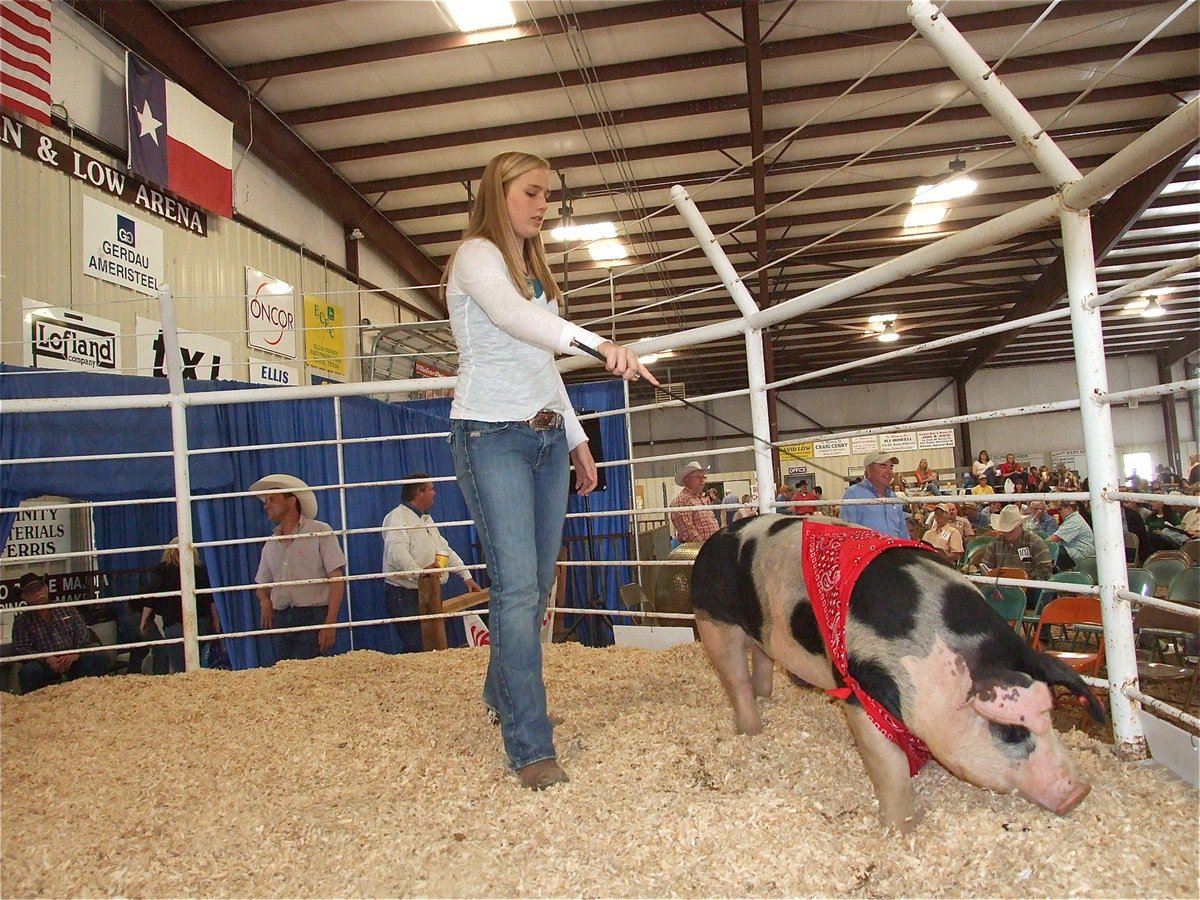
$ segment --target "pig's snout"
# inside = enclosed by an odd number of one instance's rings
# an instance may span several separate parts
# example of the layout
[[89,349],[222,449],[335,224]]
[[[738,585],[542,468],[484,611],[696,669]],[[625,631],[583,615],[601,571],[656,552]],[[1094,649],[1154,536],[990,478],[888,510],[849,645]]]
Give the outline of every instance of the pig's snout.
[[1074,788],[1070,792],[1058,805],[1053,808],[1056,813],[1060,815],[1065,815],[1069,813],[1090,793],[1091,786],[1088,782],[1075,782]]

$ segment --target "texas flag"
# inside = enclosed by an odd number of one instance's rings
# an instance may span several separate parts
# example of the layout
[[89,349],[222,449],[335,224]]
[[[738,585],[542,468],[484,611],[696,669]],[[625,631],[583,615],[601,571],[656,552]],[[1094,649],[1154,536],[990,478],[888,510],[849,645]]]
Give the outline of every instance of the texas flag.
[[127,106],[129,137],[129,166],[151,182],[161,185],[181,198],[229,219],[233,215],[232,142],[232,123],[214,111],[132,53],[127,53]]

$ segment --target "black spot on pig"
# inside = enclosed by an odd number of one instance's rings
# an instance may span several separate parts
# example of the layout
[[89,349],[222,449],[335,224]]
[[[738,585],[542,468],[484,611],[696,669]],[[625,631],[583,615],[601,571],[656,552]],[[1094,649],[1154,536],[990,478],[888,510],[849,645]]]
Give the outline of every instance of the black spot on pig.
[[763,606],[759,601],[752,577],[755,541],[744,541],[736,535],[736,526],[753,519],[745,519],[730,528],[723,529],[710,537],[696,558],[691,573],[691,595],[694,609],[702,610],[714,620],[739,626],[756,640],[761,640],[763,624]]
[[920,593],[916,582],[906,570],[906,565],[914,562],[918,555],[927,556],[928,552],[910,548],[897,548],[883,552],[864,569],[853,589],[850,601],[850,614],[853,619],[864,624],[886,639],[908,638],[915,628],[915,606]]
[[956,580],[946,584],[942,593],[942,616],[947,629],[953,633],[966,636],[988,633],[1002,627],[1012,633],[1011,628],[986,602],[975,587],[964,581]]
[[857,659],[851,657],[849,661],[849,674],[858,681],[867,696],[877,701],[897,719],[901,719],[900,691],[896,682],[884,667],[872,661]]
[[820,656],[825,654],[825,646],[816,621],[812,606],[807,603],[798,603],[792,612],[790,624],[792,636],[802,648],[813,655]]
[[785,530],[803,525],[804,519],[799,517],[793,517],[785,516],[773,522],[772,522],[768,529],[768,538],[773,537]]

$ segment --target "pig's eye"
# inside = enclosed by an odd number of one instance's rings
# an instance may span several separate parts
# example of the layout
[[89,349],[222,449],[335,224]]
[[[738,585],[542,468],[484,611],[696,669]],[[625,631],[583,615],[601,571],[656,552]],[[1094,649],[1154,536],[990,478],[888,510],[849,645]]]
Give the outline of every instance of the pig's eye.
[[1003,742],[1009,744],[1019,744],[1029,739],[1031,733],[1029,729],[1022,726],[991,723],[990,728],[993,734]]

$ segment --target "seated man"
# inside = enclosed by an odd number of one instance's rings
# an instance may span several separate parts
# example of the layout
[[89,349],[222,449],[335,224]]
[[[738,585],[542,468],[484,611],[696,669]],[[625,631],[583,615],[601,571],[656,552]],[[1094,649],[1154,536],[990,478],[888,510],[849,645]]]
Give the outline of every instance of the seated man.
[[1045,500],[1034,500],[1029,503],[1027,518],[1029,527],[1044,539],[1057,530],[1059,523],[1055,517],[1047,512]]
[[1032,580],[1045,580],[1049,578],[1052,567],[1050,554],[1047,544],[1034,530],[1025,528],[1025,519],[1017,505],[1011,504],[1004,507],[998,515],[994,517],[993,526],[1001,535],[987,546],[975,568],[981,575],[1002,567],[1022,568]]
[[[72,607],[53,608],[47,607],[17,614],[13,624],[13,650],[15,655],[58,652],[53,656],[24,662],[18,673],[22,693],[27,694],[63,679],[68,680],[106,675],[111,663],[107,652],[74,653],[88,645],[89,631],[80,613]],[[18,581],[23,600],[30,606],[49,605],[48,588],[44,578],[33,573],[27,573]]]
[[957,504],[948,502],[947,507],[951,517],[951,522],[962,534],[965,541],[975,536],[975,531],[970,521],[966,517],[960,516]]
[[1058,570],[1063,571],[1074,569],[1079,559],[1095,556],[1095,547],[1093,531],[1088,523],[1080,513],[1077,501],[1065,500],[1060,502],[1060,510],[1063,517],[1061,525],[1048,539],[1062,544],[1058,559]]
[[938,503],[934,511],[934,525],[922,536],[922,542],[928,544],[938,550],[957,566],[960,562],[964,552],[964,547],[962,533],[955,527],[947,504]]

